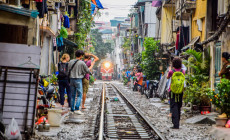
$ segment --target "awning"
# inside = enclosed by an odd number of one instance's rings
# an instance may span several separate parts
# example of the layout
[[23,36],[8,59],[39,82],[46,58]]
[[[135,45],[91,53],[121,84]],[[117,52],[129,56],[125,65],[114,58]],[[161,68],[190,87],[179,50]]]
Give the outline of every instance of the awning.
[[187,46],[192,46],[193,45],[198,41],[200,37],[199,36],[194,38],[193,38]]
[[67,39],[63,38],[64,43],[70,46],[78,48],[78,45],[75,43]]
[[188,49],[192,46],[186,46],[182,48],[181,51],[183,51]]
[[23,8],[11,5],[7,5],[1,4],[0,6],[0,10],[1,10],[17,14],[26,16],[34,18],[38,18],[37,17],[39,13],[37,10],[30,10]]
[[138,8],[138,6],[144,6],[145,4],[145,2],[152,2],[152,0],[138,0],[138,1],[134,6],[134,8]]
[[55,36],[55,34],[53,30],[49,27],[47,26],[40,26],[40,31],[46,32],[47,34],[51,36]]
[[188,45],[184,46],[181,50],[182,51],[186,50],[190,48],[192,46],[198,41],[200,37],[199,36],[194,38],[193,38]]

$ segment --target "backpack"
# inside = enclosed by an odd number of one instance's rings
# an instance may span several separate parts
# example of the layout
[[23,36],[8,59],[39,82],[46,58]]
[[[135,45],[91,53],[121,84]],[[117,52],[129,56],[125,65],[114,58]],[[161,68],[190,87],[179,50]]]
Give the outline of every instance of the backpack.
[[173,74],[171,80],[171,85],[170,89],[171,87],[171,92],[175,94],[176,95],[182,94],[184,87],[185,77],[183,73],[182,72],[182,68],[181,71],[177,71],[173,70]]
[[62,62],[58,64],[58,71],[59,69],[58,79],[63,79],[68,77],[68,64],[66,63],[62,63]]

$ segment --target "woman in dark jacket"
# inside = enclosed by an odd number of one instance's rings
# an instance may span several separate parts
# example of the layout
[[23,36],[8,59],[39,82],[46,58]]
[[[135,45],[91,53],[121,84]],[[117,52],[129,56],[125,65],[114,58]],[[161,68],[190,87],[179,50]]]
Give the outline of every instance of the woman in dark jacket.
[[66,89],[68,100],[69,108],[71,105],[71,95],[70,86],[68,80],[68,63],[70,59],[70,56],[67,54],[63,54],[62,59],[61,57],[61,61],[62,62],[58,63],[58,72],[59,70],[58,78],[60,98],[60,102],[62,106],[63,111],[65,109],[64,106],[65,96],[64,98],[65,94],[65,89]]

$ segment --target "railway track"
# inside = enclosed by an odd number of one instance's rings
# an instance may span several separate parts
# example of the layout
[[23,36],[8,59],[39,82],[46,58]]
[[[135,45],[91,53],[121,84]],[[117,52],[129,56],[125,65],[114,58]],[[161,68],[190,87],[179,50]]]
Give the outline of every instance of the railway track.
[[134,139],[155,140],[163,140],[165,139],[160,133],[148,120],[129,100],[115,85],[111,84],[103,84],[103,92],[102,92],[100,108],[99,113],[95,119],[95,124],[92,126],[95,127],[94,132],[94,139],[100,139],[98,140],[109,139],[129,139],[136,140]]

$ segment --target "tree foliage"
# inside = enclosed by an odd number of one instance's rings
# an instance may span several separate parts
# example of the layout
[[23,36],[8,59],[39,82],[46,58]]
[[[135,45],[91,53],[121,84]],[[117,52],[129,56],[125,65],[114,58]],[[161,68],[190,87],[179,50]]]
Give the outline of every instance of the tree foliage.
[[142,53],[142,61],[141,66],[145,75],[147,76],[147,79],[154,79],[158,77],[157,73],[159,73],[159,68],[160,62],[157,58],[155,54],[159,50],[159,46],[158,45],[159,41],[157,41],[152,38],[147,37],[146,39],[145,37],[144,46],[145,50]]
[[99,58],[101,60],[106,58],[106,54],[109,53],[111,53],[113,51],[112,44],[111,42],[103,42],[102,36],[102,32],[101,34],[98,29],[95,29],[91,31],[91,40],[93,45],[95,49],[95,53]]
[[79,49],[82,49],[86,44],[86,39],[89,32],[90,32],[92,21],[91,11],[90,4],[87,0],[81,0],[79,7],[78,15],[77,20],[77,33],[75,33],[75,42],[79,47]]
[[129,49],[130,49],[131,45],[131,41],[130,38],[128,38],[124,37],[124,45],[123,43],[122,47],[125,51]]

